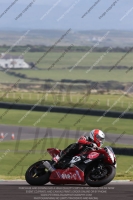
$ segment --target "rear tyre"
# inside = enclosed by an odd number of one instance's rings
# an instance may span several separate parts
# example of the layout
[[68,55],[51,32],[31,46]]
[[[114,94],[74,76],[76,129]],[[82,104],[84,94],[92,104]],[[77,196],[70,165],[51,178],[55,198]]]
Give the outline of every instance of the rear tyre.
[[[30,166],[27,170],[25,174],[25,178],[28,184],[29,183],[31,185],[33,185],[40,186],[45,184],[49,182],[49,178],[51,173],[46,169],[42,162],[43,161],[38,161],[40,162],[37,162]],[[50,162],[52,161],[47,160]]]
[[105,165],[107,166],[104,166],[103,170],[101,173],[98,169],[94,170],[92,167],[86,175],[86,183],[90,186],[95,187],[99,187],[107,184],[115,177],[116,171],[115,167],[110,165]]

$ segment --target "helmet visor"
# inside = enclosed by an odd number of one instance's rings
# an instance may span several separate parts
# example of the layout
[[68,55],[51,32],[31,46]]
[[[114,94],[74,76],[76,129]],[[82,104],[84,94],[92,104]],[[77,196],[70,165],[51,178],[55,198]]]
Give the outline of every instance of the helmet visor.
[[101,147],[104,143],[105,139],[105,138],[102,137],[98,135],[96,135],[96,139],[100,144]]

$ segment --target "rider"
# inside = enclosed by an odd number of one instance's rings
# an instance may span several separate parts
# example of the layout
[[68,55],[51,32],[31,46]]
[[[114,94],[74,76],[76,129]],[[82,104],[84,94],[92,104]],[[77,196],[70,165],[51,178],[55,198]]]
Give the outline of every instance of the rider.
[[102,131],[98,129],[95,129],[90,132],[89,136],[81,136],[76,143],[72,144],[70,144],[67,148],[60,152],[60,155],[58,155],[52,159],[55,161],[56,164],[62,157],[66,156],[70,156],[72,157],[83,152],[88,148],[86,147],[92,147],[90,148],[96,149],[100,148],[103,144],[105,139],[105,135]]

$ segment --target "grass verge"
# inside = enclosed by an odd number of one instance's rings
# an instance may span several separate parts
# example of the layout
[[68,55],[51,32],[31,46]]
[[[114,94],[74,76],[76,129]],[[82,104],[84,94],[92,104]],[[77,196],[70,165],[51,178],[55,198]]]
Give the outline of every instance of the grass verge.
[[133,112],[132,102],[132,98],[133,96],[129,95],[117,94],[103,94],[105,95],[97,94],[88,94],[88,96],[85,96],[85,94],[75,93],[75,94],[67,92],[65,93],[57,93],[59,92],[53,93],[49,93],[49,95],[46,91],[44,92],[21,92],[17,91],[19,92],[11,92],[7,94],[4,92],[0,92],[0,98],[1,96],[3,102],[9,102],[14,103],[19,97],[19,99],[18,103],[33,104],[44,105],[42,106],[49,105],[63,106],[72,107],[78,107],[90,109],[89,108],[95,109],[106,110],[110,109],[110,111],[118,111],[122,112],[126,110],[126,112]]
[[46,127],[62,129],[75,130],[82,130],[89,131],[96,128],[103,130],[106,133],[115,133],[122,134],[125,130],[125,134],[133,135],[132,124],[132,120],[126,119],[118,119],[115,124],[114,121],[117,119],[115,118],[102,117],[99,121],[99,118],[101,117],[71,114],[67,114],[44,112],[27,111],[2,109],[0,111],[0,124],[15,125],[22,127],[20,126],[25,126]]

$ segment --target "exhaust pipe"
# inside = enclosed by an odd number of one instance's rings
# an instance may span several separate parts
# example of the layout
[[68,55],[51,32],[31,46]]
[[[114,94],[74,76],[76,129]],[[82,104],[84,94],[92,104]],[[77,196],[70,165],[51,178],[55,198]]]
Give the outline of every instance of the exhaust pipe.
[[51,164],[47,161],[44,161],[43,164],[47,169],[51,172],[55,171],[55,167],[54,169]]

